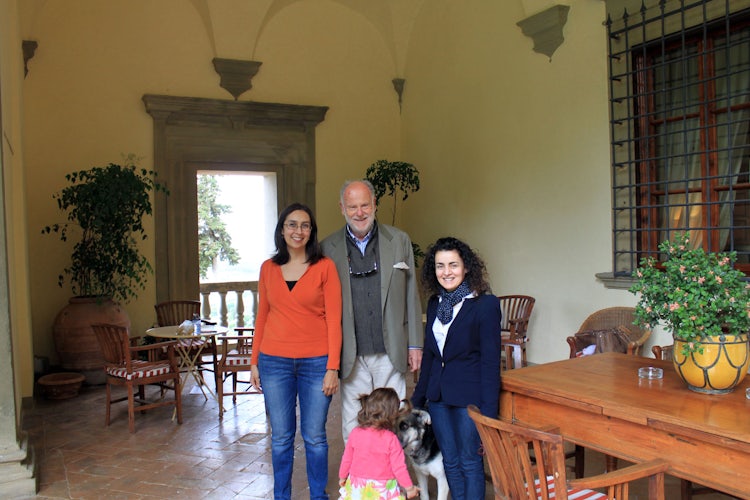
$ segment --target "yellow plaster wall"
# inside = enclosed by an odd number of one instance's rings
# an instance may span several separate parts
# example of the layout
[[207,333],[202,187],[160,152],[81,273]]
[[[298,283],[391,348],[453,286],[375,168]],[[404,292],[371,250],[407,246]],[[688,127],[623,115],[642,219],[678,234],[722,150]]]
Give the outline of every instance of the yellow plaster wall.
[[25,177],[23,168],[22,97],[23,62],[16,0],[1,0],[0,5],[0,78],[2,123],[2,169],[6,248],[8,262],[2,264],[6,268],[8,276],[8,296],[13,360],[16,407],[20,409],[20,399],[31,394],[33,390],[33,355],[31,339],[28,275],[28,259],[25,195]]
[[417,165],[422,174],[422,190],[410,199],[403,215],[414,239],[424,246],[441,236],[453,235],[466,240],[486,258],[495,294],[525,293],[537,298],[530,329],[529,360],[537,363],[568,357],[565,337],[576,331],[589,312],[611,305],[634,305],[634,297],[625,291],[607,290],[593,275],[611,270],[611,225],[606,50],[604,1],[580,0],[568,2],[571,11],[564,29],[565,40],[550,59],[532,51],[533,41],[523,35],[515,23],[534,12],[525,12],[521,1],[502,2],[434,0],[426,3],[414,30],[406,67],[407,84],[402,125],[404,157]]
[[[30,181],[27,196],[34,353],[56,359],[50,328],[56,314],[66,303],[71,290],[57,287],[57,277],[68,261],[71,248],[53,237],[39,234],[42,226],[62,220],[51,195],[64,186],[65,173],[121,160],[121,153],[131,152],[144,157],[142,166],[152,167],[152,118],[145,112],[141,97],[145,93],[232,99],[222,87],[210,61],[215,57],[253,59],[263,63],[251,90],[239,98],[245,100],[329,106],[329,112],[317,131],[317,216],[324,235],[343,224],[336,204],[340,185],[346,178],[362,176],[367,166],[376,159],[398,155],[400,132],[397,100],[391,82],[395,72],[393,57],[380,35],[368,18],[333,0],[254,2],[246,9],[243,2],[167,0],[78,0],[22,3],[23,38],[38,40],[39,46],[24,85],[24,143],[25,163]],[[141,332],[155,321],[153,307],[155,292],[152,279],[136,301],[125,305],[136,333]],[[216,9],[239,7],[231,13],[244,19],[234,21]],[[144,253],[153,262],[153,238],[143,244]],[[146,230],[153,235],[153,221],[147,220]]]

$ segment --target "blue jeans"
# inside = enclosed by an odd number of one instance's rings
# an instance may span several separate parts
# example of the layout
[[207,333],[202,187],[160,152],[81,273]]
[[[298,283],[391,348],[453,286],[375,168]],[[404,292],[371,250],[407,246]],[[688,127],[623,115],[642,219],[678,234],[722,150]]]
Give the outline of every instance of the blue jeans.
[[483,458],[479,453],[481,442],[476,426],[469,416],[466,408],[448,405],[444,403],[430,401],[428,407],[435,435],[443,456],[444,467],[451,494],[452,500],[470,500],[483,499],[485,495],[485,482]]
[[305,444],[308,482],[311,500],[328,500],[328,495],[325,490],[328,479],[328,447],[326,431],[327,414],[332,397],[324,395],[322,391],[323,379],[326,372],[327,356],[296,359],[266,355],[261,352],[258,363],[259,373],[271,427],[272,458],[274,481],[274,500],[290,500],[296,429],[296,404],[299,397],[301,434]]

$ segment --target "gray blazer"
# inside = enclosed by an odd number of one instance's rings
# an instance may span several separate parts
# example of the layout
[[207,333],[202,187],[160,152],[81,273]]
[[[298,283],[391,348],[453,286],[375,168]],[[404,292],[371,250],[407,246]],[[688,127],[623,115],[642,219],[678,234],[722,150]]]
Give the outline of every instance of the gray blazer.
[[[381,297],[383,320],[383,334],[386,351],[394,367],[404,374],[408,368],[408,347],[423,347],[423,338],[421,305],[416,280],[416,272],[411,241],[406,233],[394,227],[378,223],[378,233],[381,287]],[[350,375],[356,358],[356,344],[346,240],[346,226],[321,241],[324,254],[335,262],[341,283],[343,300],[342,326],[343,336],[341,363],[341,378],[345,379]]]

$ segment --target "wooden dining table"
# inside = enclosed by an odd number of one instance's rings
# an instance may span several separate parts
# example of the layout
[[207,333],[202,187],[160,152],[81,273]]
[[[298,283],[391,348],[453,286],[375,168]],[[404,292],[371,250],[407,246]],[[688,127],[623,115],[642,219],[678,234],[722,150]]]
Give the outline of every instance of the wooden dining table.
[[[750,399],[746,399],[746,390],[750,385],[749,376],[732,392],[721,395],[709,395],[691,391],[677,375],[671,362],[617,353],[605,353],[532,366],[503,372],[500,405],[501,417],[536,426],[557,426],[565,439],[588,448],[632,462],[640,462],[661,457],[670,463],[669,474],[745,499],[750,499]],[[638,369],[647,366],[663,368],[663,379],[639,379]]]

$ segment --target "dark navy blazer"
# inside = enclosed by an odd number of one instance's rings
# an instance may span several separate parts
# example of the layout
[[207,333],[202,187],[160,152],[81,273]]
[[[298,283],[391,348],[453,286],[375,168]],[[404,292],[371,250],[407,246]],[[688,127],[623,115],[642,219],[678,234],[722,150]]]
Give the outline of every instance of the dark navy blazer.
[[499,411],[501,346],[501,313],[499,300],[493,295],[487,294],[465,300],[448,331],[442,357],[438,348],[432,328],[437,313],[438,297],[433,295],[428,304],[423,357],[419,379],[412,397],[412,404],[416,407],[425,407],[426,401],[439,401],[452,406],[465,407],[471,404],[476,404],[484,415],[497,419]]

